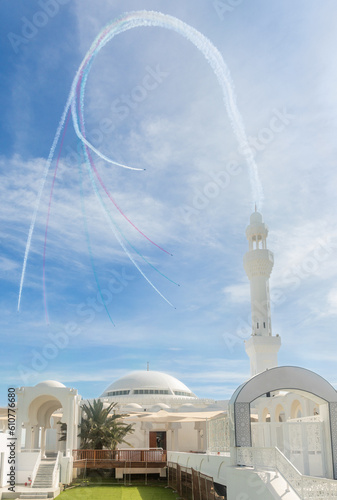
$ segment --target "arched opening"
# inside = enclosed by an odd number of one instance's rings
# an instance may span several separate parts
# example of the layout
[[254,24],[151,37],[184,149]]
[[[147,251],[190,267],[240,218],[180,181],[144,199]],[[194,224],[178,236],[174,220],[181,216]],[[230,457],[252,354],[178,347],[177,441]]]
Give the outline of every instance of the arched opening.
[[278,422],[285,422],[286,420],[285,410],[281,404],[279,404],[276,406],[275,413],[275,421]]
[[[259,374],[240,386],[233,395],[230,402],[230,411],[232,423],[231,445],[235,447],[252,447],[252,426],[250,416],[250,407],[251,403],[267,394],[284,391],[297,394],[311,400],[313,406],[320,405],[320,417],[325,413],[325,429],[320,438],[323,446],[326,451],[326,469],[320,474],[324,477],[332,477],[337,479],[337,392],[325,379],[315,373],[305,369],[296,367],[276,367]],[[298,435],[299,451],[308,458],[310,454],[323,451],[316,450],[315,439],[311,439],[307,448],[302,446],[300,433]],[[299,402],[304,398],[300,397],[292,403],[291,411],[294,418],[299,418],[303,413],[303,409]],[[302,435],[302,422],[286,422],[282,425],[299,426]],[[278,413],[279,418],[284,419],[280,407]],[[305,421],[311,424],[316,425],[314,421]],[[310,431],[306,434],[310,437]],[[273,425],[278,424],[274,421]]]
[[262,413],[262,422],[270,422],[271,418],[270,420],[270,413],[268,408],[264,408],[263,412]]
[[292,419],[301,418],[303,414],[303,412],[301,404],[298,400],[294,400],[291,407],[291,411],[290,415]]
[[43,457],[56,455],[58,451],[63,451],[65,448],[65,441],[59,441],[60,437],[60,424],[62,417],[62,404],[56,397],[48,395],[42,395],[35,398],[30,404],[28,410],[28,422],[23,426],[22,447],[26,450],[40,450]]

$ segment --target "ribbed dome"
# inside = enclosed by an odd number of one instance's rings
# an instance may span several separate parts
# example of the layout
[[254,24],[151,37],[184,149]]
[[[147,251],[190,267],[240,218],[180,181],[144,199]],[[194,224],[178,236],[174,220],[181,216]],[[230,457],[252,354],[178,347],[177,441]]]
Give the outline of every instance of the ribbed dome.
[[113,383],[104,391],[101,397],[128,396],[135,396],[135,400],[140,395],[160,395],[173,396],[196,397],[187,386],[173,376],[157,371],[137,371],[126,375]]

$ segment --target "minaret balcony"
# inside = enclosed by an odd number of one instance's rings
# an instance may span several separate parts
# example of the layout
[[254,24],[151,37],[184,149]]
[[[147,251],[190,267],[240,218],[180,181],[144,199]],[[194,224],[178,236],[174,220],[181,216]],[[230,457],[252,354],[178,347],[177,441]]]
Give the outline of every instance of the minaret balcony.
[[266,249],[254,249],[256,250],[248,251],[244,256],[243,262],[244,264],[244,268],[249,279],[256,277],[264,276],[267,280],[270,276],[273,266],[274,262],[274,258],[273,254],[270,250]]

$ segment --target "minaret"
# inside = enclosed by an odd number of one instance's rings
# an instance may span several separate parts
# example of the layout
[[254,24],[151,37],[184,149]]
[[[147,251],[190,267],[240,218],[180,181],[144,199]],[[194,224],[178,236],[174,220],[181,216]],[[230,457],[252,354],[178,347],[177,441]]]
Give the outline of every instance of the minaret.
[[281,340],[279,336],[272,336],[270,304],[269,283],[269,279],[274,263],[274,257],[272,252],[267,249],[267,244],[268,228],[263,222],[261,213],[257,212],[255,206],[255,211],[250,218],[250,224],[246,230],[246,234],[249,244],[249,250],[244,256],[244,267],[250,283],[252,321],[252,334],[249,340],[245,341],[245,349],[250,359],[251,369],[251,376],[278,365],[277,358],[277,353],[281,344]]

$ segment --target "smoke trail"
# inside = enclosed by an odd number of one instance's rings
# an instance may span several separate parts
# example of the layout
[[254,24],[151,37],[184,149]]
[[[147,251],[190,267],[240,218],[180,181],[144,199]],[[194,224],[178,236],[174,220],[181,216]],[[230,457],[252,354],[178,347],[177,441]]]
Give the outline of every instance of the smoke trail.
[[[83,60],[76,74],[48,156],[43,174],[35,208],[30,227],[26,245],[23,266],[20,283],[18,306],[19,311],[28,256],[42,194],[50,166],[69,108],[71,109],[73,124],[76,133],[81,142],[104,160],[114,165],[133,170],[143,170],[119,163],[106,156],[91,144],[85,137],[85,129],[81,132],[79,122],[80,118],[76,112],[82,105],[77,102],[84,95],[87,78],[91,66],[96,56],[105,45],[118,34],[137,27],[155,26],[173,30],[180,34],[196,46],[202,53],[213,70],[222,90],[223,98],[233,131],[243,152],[244,150],[249,172],[253,202],[257,202],[261,208],[263,200],[263,193],[257,167],[252,150],[248,142],[242,118],[237,106],[234,88],[229,70],[219,51],[205,36],[187,24],[172,16],[152,11],[139,11],[124,14],[106,26],[96,38]],[[123,249],[127,252],[122,242],[118,239]]]
[[114,235],[122,248],[131,261],[140,273],[150,285],[170,306],[174,308],[173,304],[162,294],[148,278],[141,269],[136,262],[124,244],[118,233],[120,231],[118,227],[113,220],[108,210],[107,209],[101,196],[99,193],[97,185],[94,177],[92,171],[87,154],[86,147],[84,146],[85,157],[88,171],[89,175],[96,197],[99,202],[105,216]]
[[[171,256],[172,254],[153,241],[138,228],[124,213],[112,197],[110,193],[106,187],[99,173],[96,168],[88,149],[88,154],[90,162],[91,167],[92,167],[99,182],[106,193],[110,200],[125,219],[130,223],[132,227],[136,230],[152,244],[164,252]],[[81,87],[80,97],[79,102],[78,109],[78,113],[82,131],[82,135],[85,136],[84,117],[84,86],[81,85],[82,80],[87,78],[89,70],[87,69],[84,76],[79,81],[78,87]],[[77,97],[80,91],[77,88]]]
[[[114,223],[115,226],[120,233],[124,239],[130,246],[149,266],[166,279],[175,285],[180,286],[180,285],[161,272],[159,269],[154,266],[135,248],[125,236],[116,223]],[[105,186],[102,182],[99,174],[93,161],[88,147],[86,146],[86,156],[88,160],[88,164],[94,172],[99,181],[103,188],[109,198],[118,209],[118,207],[107,190]],[[111,217],[104,203],[103,207],[107,212],[109,217]],[[131,226],[135,227],[133,223],[130,220]],[[123,211],[119,210],[123,216]],[[154,242],[153,245],[158,246]],[[162,249],[167,253],[167,250]],[[140,230],[139,233],[143,234]],[[148,239],[150,239],[145,236],[147,235],[143,235]],[[124,217],[129,220],[126,216]]]
[[[120,212],[131,224],[139,232],[147,239],[156,246],[167,253],[169,253],[160,247],[139,230],[123,213],[119,208],[113,199],[102,181],[91,156],[89,148],[84,143],[85,156],[87,167],[90,171],[90,179],[96,194],[97,186],[92,175],[92,171],[94,171],[101,185],[109,198]],[[169,278],[149,262],[129,241],[119,227],[113,220],[108,210],[100,197],[101,203],[101,208],[105,211],[107,216],[114,227],[119,232],[122,237],[144,262],[146,262],[149,266],[166,279],[175,285],[180,286],[179,284]],[[84,92],[80,97],[80,101],[78,110],[80,125],[84,138],[85,136],[85,132],[83,111],[83,106]],[[141,273],[152,287],[158,292],[157,288],[153,284],[145,275],[137,265],[136,267]],[[134,262],[131,258],[130,253],[126,252],[131,261]],[[165,297],[159,294],[168,302]],[[87,72],[84,77],[85,79],[87,76]]]
[[[105,27],[90,48],[81,65],[78,73],[77,82],[87,66],[90,68],[93,60],[102,48],[115,36],[125,31],[138,27],[155,26],[173,30],[185,37],[200,50],[213,70],[222,90],[223,98],[233,131],[244,154],[249,171],[252,193],[252,200],[262,207],[263,199],[263,192],[253,152],[249,144],[241,115],[237,107],[234,87],[229,70],[218,49],[202,34],[187,24],[172,16],[152,11],[138,11],[124,14],[119,18]],[[78,117],[76,113],[76,93],[72,105],[72,114],[75,131],[79,138],[93,151],[103,158],[101,153],[83,137],[78,124]],[[87,75],[80,83],[83,95],[87,79]]]
[[90,238],[87,223],[87,219],[86,214],[83,187],[82,172],[81,159],[79,155],[78,162],[78,167],[80,179],[81,206],[83,219],[86,238],[90,259],[91,264],[96,283],[101,299],[103,305],[109,318],[111,323],[115,326],[115,324],[111,317],[102,293],[100,285],[96,271],[92,251]]
[[47,244],[47,236],[49,223],[51,203],[52,201],[53,191],[57,173],[60,158],[64,140],[67,129],[70,116],[70,113],[68,112],[63,132],[60,146],[58,156],[56,162],[53,179],[51,188],[50,193],[48,208],[46,223],[45,232],[44,244],[43,257],[43,293],[45,313],[46,321],[49,325],[49,320],[47,306],[46,292],[45,273],[46,250]]
[[18,304],[17,309],[19,312],[21,303],[22,291],[26,269],[28,257],[30,249],[32,237],[40,204],[42,195],[46,180],[59,138],[62,131],[71,102],[71,96],[69,96],[56,132],[45,166],[41,180],[40,186],[34,211],[28,234],[21,276],[20,282]]

